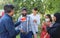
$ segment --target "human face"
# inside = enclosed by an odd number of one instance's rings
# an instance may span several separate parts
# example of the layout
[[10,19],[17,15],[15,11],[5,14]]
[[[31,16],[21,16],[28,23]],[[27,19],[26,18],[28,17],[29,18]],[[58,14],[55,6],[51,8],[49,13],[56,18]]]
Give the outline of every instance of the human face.
[[46,22],[50,22],[50,20],[48,16],[45,16],[45,20]]
[[11,10],[11,11],[10,15],[13,16],[14,14],[14,10]]
[[35,14],[37,14],[37,11],[33,10],[31,11]]
[[23,10],[22,13],[23,16],[26,16],[27,15],[27,11],[25,10]]
[[54,22],[56,21],[56,17],[54,15],[53,18],[52,18]]
[[45,18],[50,18],[47,16],[45,16]]

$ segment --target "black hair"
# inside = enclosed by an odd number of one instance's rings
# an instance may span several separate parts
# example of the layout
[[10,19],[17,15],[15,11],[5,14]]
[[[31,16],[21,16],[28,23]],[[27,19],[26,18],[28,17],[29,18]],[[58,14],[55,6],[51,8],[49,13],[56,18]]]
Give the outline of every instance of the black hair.
[[23,12],[24,10],[27,11],[26,7],[23,7],[22,10]]
[[32,9],[36,11],[39,9],[36,7],[34,8]]
[[56,17],[56,21],[54,22],[59,22],[60,20],[60,13],[58,12],[57,12],[53,15]]
[[8,4],[4,6],[4,9],[5,13],[10,13],[12,9],[13,11],[14,7],[14,6],[10,4]]
[[50,14],[45,15],[48,16],[48,17],[52,23],[52,18]]

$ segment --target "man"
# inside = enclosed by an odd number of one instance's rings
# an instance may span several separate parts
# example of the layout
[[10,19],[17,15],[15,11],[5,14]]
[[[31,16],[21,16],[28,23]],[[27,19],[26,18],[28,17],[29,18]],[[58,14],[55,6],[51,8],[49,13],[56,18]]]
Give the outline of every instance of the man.
[[[18,21],[22,21],[22,24],[21,22],[20,26],[18,26],[20,29],[20,37],[23,38],[32,38],[32,29],[31,31],[32,28],[30,22],[30,18],[27,14],[27,9],[24,7],[22,10],[22,14],[19,18]],[[25,22],[23,22],[23,21],[24,21]]]
[[14,13],[14,6],[9,4],[4,6],[4,10],[5,14],[4,15],[0,20],[0,38],[15,38],[16,36],[19,32],[19,30],[15,30],[15,27],[19,25],[21,23],[19,22],[15,24],[13,22],[12,17]]
[[47,26],[47,31],[50,35],[50,38],[60,38],[60,13],[55,13],[54,16],[53,20],[54,18],[55,22],[51,27]]
[[32,32],[33,30],[34,34],[33,32],[34,38],[37,38],[38,28],[39,23],[40,25],[40,15],[37,14],[38,10],[39,9],[35,8],[31,11],[34,12],[30,15],[31,19],[32,23],[31,21],[33,29]]

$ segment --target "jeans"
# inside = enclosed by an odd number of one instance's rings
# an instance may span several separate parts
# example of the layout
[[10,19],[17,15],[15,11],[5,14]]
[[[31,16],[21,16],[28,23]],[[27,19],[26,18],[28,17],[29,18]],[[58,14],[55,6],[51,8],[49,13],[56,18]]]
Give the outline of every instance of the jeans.
[[20,38],[32,38],[32,32],[30,30],[30,32],[26,34],[24,33],[20,33]]

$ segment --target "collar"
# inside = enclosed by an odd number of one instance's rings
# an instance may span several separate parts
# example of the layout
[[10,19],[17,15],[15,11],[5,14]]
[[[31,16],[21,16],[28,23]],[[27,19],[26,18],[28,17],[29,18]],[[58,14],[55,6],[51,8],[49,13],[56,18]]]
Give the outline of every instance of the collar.
[[35,15],[32,13],[33,16],[37,16],[37,14]]
[[12,17],[7,14],[4,15],[12,19]]

